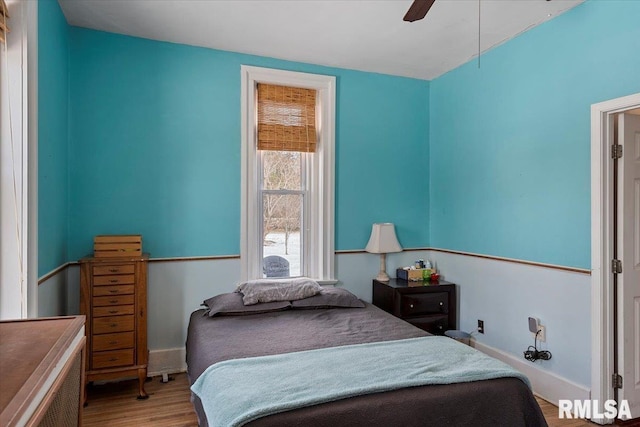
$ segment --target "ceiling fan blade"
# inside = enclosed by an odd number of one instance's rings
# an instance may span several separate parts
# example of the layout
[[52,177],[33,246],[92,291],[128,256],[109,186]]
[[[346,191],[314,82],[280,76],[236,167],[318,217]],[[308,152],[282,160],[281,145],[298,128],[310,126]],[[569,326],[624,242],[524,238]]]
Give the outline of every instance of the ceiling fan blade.
[[405,21],[412,22],[423,19],[426,15],[429,10],[432,6],[436,0],[414,0],[414,1],[405,15],[403,19]]

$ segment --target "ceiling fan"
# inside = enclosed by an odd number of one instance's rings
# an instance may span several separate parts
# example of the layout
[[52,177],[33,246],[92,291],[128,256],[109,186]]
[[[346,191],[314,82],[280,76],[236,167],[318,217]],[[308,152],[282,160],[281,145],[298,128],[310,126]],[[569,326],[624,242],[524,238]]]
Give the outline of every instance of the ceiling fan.
[[[436,0],[414,0],[412,4],[407,12],[404,17],[403,20],[408,22],[412,22],[423,19],[426,15]],[[551,1],[547,0],[545,1]]]
[[414,0],[412,4],[402,20],[412,22],[423,19],[426,15],[429,10],[432,6],[436,0]]

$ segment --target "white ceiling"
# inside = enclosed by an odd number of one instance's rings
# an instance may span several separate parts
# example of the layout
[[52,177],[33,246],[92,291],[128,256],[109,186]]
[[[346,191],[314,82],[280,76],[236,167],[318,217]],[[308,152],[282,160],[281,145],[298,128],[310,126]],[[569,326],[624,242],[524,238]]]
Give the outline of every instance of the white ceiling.
[[[431,80],[477,56],[478,50],[478,0],[437,0],[424,20],[409,23],[401,20],[413,0],[99,0],[58,0],[70,25],[159,40],[309,63]],[[580,4],[584,0],[481,0],[481,51],[485,51]]]

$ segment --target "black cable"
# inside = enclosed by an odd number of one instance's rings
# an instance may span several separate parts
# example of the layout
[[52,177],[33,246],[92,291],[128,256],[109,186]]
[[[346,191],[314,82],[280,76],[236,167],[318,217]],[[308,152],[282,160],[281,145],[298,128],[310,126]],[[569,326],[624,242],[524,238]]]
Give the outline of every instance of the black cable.
[[524,358],[529,361],[534,362],[537,360],[549,360],[552,358],[552,354],[548,351],[539,351],[537,348],[537,342],[538,334],[543,330],[538,330],[534,337],[534,346],[529,346],[527,350],[524,353]]

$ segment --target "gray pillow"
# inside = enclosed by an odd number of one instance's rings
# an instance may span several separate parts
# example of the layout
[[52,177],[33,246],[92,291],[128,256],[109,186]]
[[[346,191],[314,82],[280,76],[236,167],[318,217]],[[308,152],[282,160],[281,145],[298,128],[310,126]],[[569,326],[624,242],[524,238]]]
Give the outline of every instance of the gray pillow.
[[248,281],[239,285],[237,291],[243,294],[243,301],[245,305],[250,305],[275,301],[291,301],[306,298],[320,293],[322,287],[314,280],[304,277],[290,279],[261,279]]
[[204,312],[211,317],[218,316],[236,316],[266,313],[290,309],[291,305],[289,301],[272,302],[247,306],[243,305],[242,295],[236,292],[217,295],[204,301],[203,305],[208,306],[208,311]]
[[346,308],[364,308],[365,304],[354,295],[348,291],[344,289],[332,287],[323,287],[320,294],[300,300],[292,301],[292,308],[297,309],[333,308],[335,307]]

